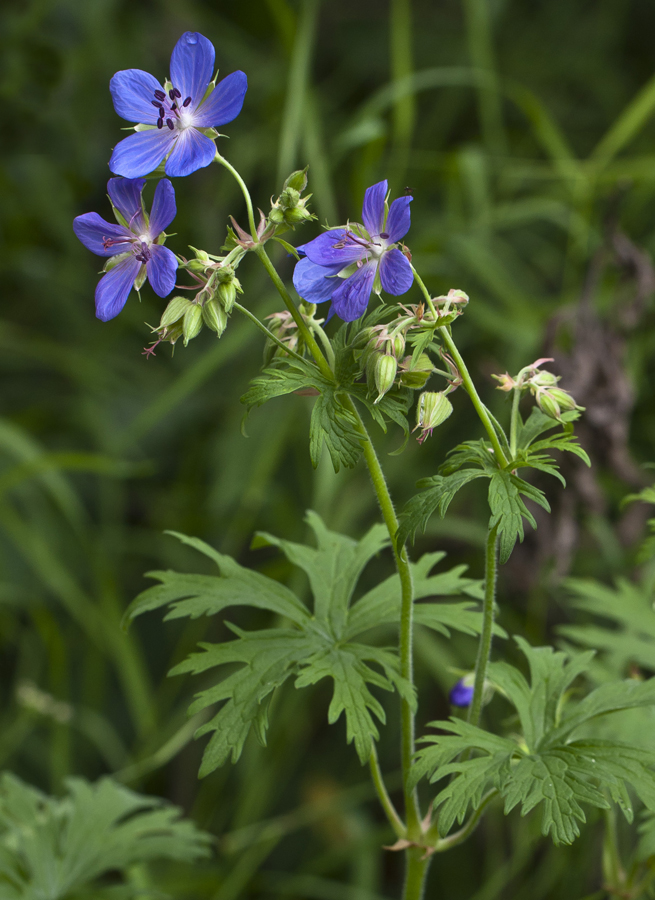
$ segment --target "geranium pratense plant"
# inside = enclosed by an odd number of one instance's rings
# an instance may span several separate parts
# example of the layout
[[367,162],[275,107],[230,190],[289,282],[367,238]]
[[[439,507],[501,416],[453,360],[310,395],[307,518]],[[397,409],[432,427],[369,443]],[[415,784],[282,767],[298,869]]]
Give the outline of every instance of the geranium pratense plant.
[[[543,833],[558,843],[570,843],[579,832],[585,805],[607,810],[616,802],[630,821],[633,812],[627,788],[647,807],[655,810],[655,755],[597,735],[595,721],[605,713],[655,704],[655,680],[606,683],[582,697],[570,687],[589,667],[589,653],[571,657],[516,639],[530,669],[529,683],[518,666],[491,661],[493,636],[507,636],[496,621],[498,565],[507,561],[527,522],[537,526],[526,500],[549,510],[545,492],[521,475],[527,468],[560,478],[553,452],[569,452],[589,463],[572,430],[582,410],[540,361],[496,379],[512,400],[506,428],[483,403],[452,334],[470,299],[459,289],[434,297],[412,264],[408,248],[396,246],[409,230],[411,196],[397,198],[387,210],[388,183],[383,179],[366,191],[361,224],[329,229],[296,249],[280,236],[313,218],[307,207],[307,170],[292,173],[257,225],[250,190],[237,170],[198,129],[240,111],[246,79],[234,78],[221,93],[209,83],[214,50],[203,36],[187,33],[175,47],[167,90],[137,69],[114,77],[111,87],[117,108],[152,127],[122,142],[112,158],[115,170],[130,174],[154,170],[169,152],[165,172],[185,175],[214,160],[233,175],[247,204],[248,229],[232,220],[221,253],[192,248],[193,259],[176,258],[194,296],[172,298],[161,316],[157,343],[195,340],[205,324],[221,337],[236,310],[266,336],[265,366],[242,398],[248,411],[286,393],[311,404],[309,456],[317,466],[326,447],[336,471],[365,462],[383,519],[359,541],[331,532],[314,512],[307,515],[317,546],[300,546],[269,534],[257,535],[256,545],[274,545],[307,574],[313,597],[312,610],[287,587],[224,556],[194,537],[177,536],[217,564],[218,576],[199,578],[170,571],[151,573],[161,583],[143,592],[128,609],[127,618],[170,605],[169,617],[212,615],[238,604],[271,611],[277,624],[254,632],[234,628],[235,640],[203,645],[174,671],[201,673],[229,664],[231,673],[200,693],[190,710],[215,709],[197,735],[211,734],[200,769],[203,777],[230,759],[236,762],[251,731],[265,744],[270,696],[290,678],[301,689],[328,677],[334,685],[328,721],[345,716],[347,739],[369,771],[396,842],[391,849],[407,854],[403,900],[422,898],[431,858],[468,839],[488,805],[499,796],[508,812],[518,804],[523,815],[539,808]],[[175,263],[167,256],[169,281],[156,280],[162,262],[163,198],[173,196],[169,182],[159,182],[149,224],[140,202],[143,181],[111,179],[110,196],[120,215],[118,229],[91,213],[76,220],[76,233],[90,249],[102,256],[126,255],[100,282],[102,318],[115,316],[143,265],[157,293],[171,289]],[[484,432],[453,449],[433,476],[422,481],[399,520],[366,420],[410,434],[408,417],[413,404],[421,444],[455,411],[448,395],[467,393]],[[415,752],[414,624],[448,635],[452,629],[478,637],[477,654],[464,666],[473,670],[451,690],[453,717],[421,740],[427,745]],[[464,577],[462,568],[435,572],[441,553],[410,560],[406,545],[436,512],[443,516],[456,493],[469,483],[486,483],[489,514],[482,583]],[[375,749],[386,714],[374,690],[396,691],[400,698],[402,809],[390,797]],[[286,307],[265,322],[239,300],[238,267],[252,254],[259,258]],[[369,559],[388,548],[397,572],[354,601],[358,577]],[[298,257],[293,278],[300,302],[290,294],[266,250],[273,240]],[[506,710],[483,712],[495,691],[516,708],[518,716],[505,736]],[[369,310],[371,294],[403,295],[415,285],[421,293],[418,302],[402,304],[386,301]],[[426,813],[415,788],[422,779],[441,784]],[[334,318],[327,333],[315,305],[330,300]],[[397,650],[383,646],[390,628],[398,632]],[[424,390],[429,378],[445,379],[442,390]]]
[[175,193],[170,181],[162,179],[156,187],[150,215],[146,213],[141,196],[146,182],[145,178],[135,179],[111,178],[106,186],[118,224],[108,223],[96,213],[88,213],[77,217],[73,224],[75,234],[84,245],[95,254],[107,258],[106,271],[97,286],[95,296],[97,317],[106,322],[120,313],[133,286],[140,289],[146,277],[159,297],[166,297],[174,287],[178,262],[174,253],[163,245],[166,230],[176,215]]

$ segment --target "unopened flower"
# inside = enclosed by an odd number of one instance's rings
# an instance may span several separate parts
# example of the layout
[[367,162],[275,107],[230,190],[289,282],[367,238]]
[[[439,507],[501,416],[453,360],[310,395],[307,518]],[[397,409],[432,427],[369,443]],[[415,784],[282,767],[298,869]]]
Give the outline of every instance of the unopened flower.
[[414,430],[421,429],[421,433],[418,438],[418,442],[422,443],[432,434],[433,430],[441,424],[452,414],[453,408],[451,403],[443,392],[425,392],[420,395],[417,407],[417,423]]
[[216,51],[210,41],[199,33],[187,32],[178,41],[171,56],[170,80],[164,87],[150,74],[138,69],[121,70],[110,80],[110,89],[116,112],[126,120],[137,123],[137,133],[122,140],[115,148],[109,163],[111,170],[117,174],[133,178],[153,172],[165,158],[165,171],[168,176],[185,176],[211,163],[216,153],[215,141],[204,131],[229,123],[240,113],[247,88],[247,77],[242,71],[234,72],[216,84],[212,83]]
[[471,673],[461,678],[453,687],[449,694],[450,703],[455,707],[465,708],[471,705],[474,693],[474,688],[475,674]]
[[298,248],[305,256],[295,267],[293,278],[295,288],[303,299],[316,303],[332,300],[330,316],[335,313],[345,322],[354,321],[365,312],[377,275],[383,290],[392,295],[400,295],[408,291],[414,281],[410,262],[396,244],[409,230],[411,196],[398,197],[391,205],[385,222],[385,201],[389,183],[385,180],[366,190],[362,213],[363,225],[352,225],[327,231],[312,241]]
[[116,213],[118,224],[108,223],[96,213],[88,213],[75,218],[73,226],[76,235],[84,245],[95,254],[109,259],[95,293],[96,316],[103,321],[111,320],[121,311],[135,282],[139,289],[146,275],[156,295],[166,297],[175,286],[175,276],[178,264],[174,253],[161,244],[165,230],[176,215],[175,194],[171,182],[166,179],[160,180],[155,191],[150,217],[144,210],[141,195],[146,182],[146,178],[134,179],[112,178],[107,185],[109,196]]

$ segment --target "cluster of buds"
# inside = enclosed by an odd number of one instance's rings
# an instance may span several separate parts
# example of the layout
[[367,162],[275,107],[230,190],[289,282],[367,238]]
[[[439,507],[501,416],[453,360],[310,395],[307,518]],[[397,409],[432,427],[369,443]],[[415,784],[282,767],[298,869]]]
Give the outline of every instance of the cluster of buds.
[[377,392],[375,403],[380,402],[384,396],[394,385],[399,367],[399,359],[404,352],[406,341],[402,323],[396,323],[374,326],[366,329],[359,335],[358,340],[360,344],[364,343],[364,348],[361,356],[370,394]]
[[271,197],[271,204],[272,208],[269,214],[269,222],[276,226],[278,232],[290,227],[293,229],[297,225],[316,218],[307,209],[308,202],[312,195],[301,197],[307,186],[307,167],[302,170],[295,171],[285,180],[282,192],[274,202]]
[[[288,356],[285,348],[303,356],[306,348],[303,336],[289,310],[284,310],[265,317],[269,323],[269,331],[277,338],[277,342],[267,338],[264,349],[264,365],[268,365],[274,357],[281,357]],[[317,305],[300,300],[299,309],[310,331],[314,331],[314,325],[319,326],[325,321],[321,318],[316,320],[315,316],[317,309]],[[284,348],[280,346],[282,342]]]
[[219,338],[225,330],[238,293],[242,293],[242,288],[232,265],[193,248],[197,258],[188,262],[185,266],[201,288],[193,299],[178,295],[171,299],[163,313],[159,325],[152,330],[157,336],[157,341],[144,351],[147,355],[153,354],[159,343],[168,342],[174,345],[182,337],[185,346],[200,333],[204,326],[215,332]]
[[540,366],[547,362],[553,362],[553,358],[540,358],[530,365],[523,368],[514,379],[508,373],[491,376],[500,383],[497,389],[505,392],[530,390],[535,399],[540,410],[546,415],[558,421],[562,421],[562,413],[576,410],[581,411],[585,408],[577,405],[571,394],[567,391],[558,387],[560,377],[548,371],[540,370]]

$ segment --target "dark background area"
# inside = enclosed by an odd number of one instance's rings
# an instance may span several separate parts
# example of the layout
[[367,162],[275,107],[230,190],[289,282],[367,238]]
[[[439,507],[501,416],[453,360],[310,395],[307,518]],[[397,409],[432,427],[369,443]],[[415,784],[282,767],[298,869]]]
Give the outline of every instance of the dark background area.
[[[484,398],[503,422],[510,411],[489,375],[518,369],[541,356],[555,356],[553,368],[586,411],[579,434],[595,465],[591,471],[566,463],[567,493],[553,480],[542,483],[553,506],[500,574],[501,625],[538,643],[571,617],[560,579],[571,572],[607,580],[632,570],[646,515],[642,507],[619,508],[622,497],[650,480],[640,465],[654,458],[655,317],[653,307],[655,232],[654,5],[646,0],[575,2],[373,0],[253,0],[249,3],[6,0],[0,12],[0,220],[2,303],[0,315],[0,763],[39,787],[56,792],[71,772],[93,778],[111,771],[131,786],[170,798],[218,837],[218,854],[210,863],[157,872],[164,888],[178,898],[385,898],[399,894],[401,856],[379,852],[391,839],[341,722],[327,727],[328,686],[276,697],[268,749],[249,742],[240,764],[196,781],[202,747],[191,740],[185,712],[197,684],[164,674],[201,639],[227,638],[226,626],[215,622],[161,623],[159,615],[143,617],[126,636],[118,626],[125,607],[146,584],[143,572],[166,567],[201,571],[198,556],[162,532],[171,529],[193,534],[302,590],[304,586],[274,552],[248,550],[255,529],[307,540],[304,510],[315,508],[331,528],[360,537],[377,512],[364,467],[333,475],[327,457],[313,472],[306,447],[310,401],[292,395],[254,412],[242,436],[240,397],[262,363],[260,334],[235,315],[220,342],[205,330],[188,348],[161,348],[152,360],[140,354],[165,304],[146,286],[110,324],[94,319],[93,296],[99,263],[73,236],[72,218],[91,209],[108,218],[107,161],[125,123],[113,111],[107,83],[117,69],[138,67],[164,78],[172,49],[183,30],[199,30],[213,42],[221,75],[242,68],[250,81],[242,114],[227,127],[219,148],[247,180],[256,205],[265,209],[291,169],[309,163],[314,210],[331,224],[358,217],[365,187],[387,177],[395,197],[410,186],[414,198],[408,242],[417,266],[434,295],[461,287],[472,299],[454,334]],[[556,853],[539,838],[538,822],[494,811],[472,841],[433,865],[427,895],[466,900],[578,898],[599,887],[599,835],[591,826],[573,847]],[[245,225],[243,201],[228,173],[213,166],[175,182],[178,214],[168,246],[185,255],[189,244],[218,253],[230,213]],[[397,506],[411,497],[416,479],[433,473],[455,442],[480,436],[480,425],[461,390],[452,417],[420,448],[414,440],[396,457],[402,434],[374,432]],[[450,566],[464,561],[479,578],[485,519],[485,494],[474,485],[460,494],[443,521],[434,520],[415,550],[445,549]],[[467,639],[444,641],[426,633],[417,637],[420,724],[448,714],[447,691],[456,678],[449,667],[471,668],[476,648]],[[243,302],[261,317],[282,307],[255,258],[242,263]],[[380,748],[385,772],[397,767],[396,703],[384,700],[390,717]],[[228,617],[243,627],[259,627],[267,618],[238,611]],[[363,578],[369,586],[392,569],[383,558]],[[291,237],[298,244],[319,233],[315,222]],[[280,272],[290,280],[292,262],[276,247]],[[258,823],[272,819],[278,830],[263,834]]]

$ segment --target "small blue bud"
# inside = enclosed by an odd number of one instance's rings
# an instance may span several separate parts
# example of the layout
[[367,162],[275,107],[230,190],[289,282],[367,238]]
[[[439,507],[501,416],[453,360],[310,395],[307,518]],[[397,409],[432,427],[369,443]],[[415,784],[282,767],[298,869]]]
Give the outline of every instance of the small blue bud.
[[473,699],[474,689],[473,684],[468,682],[472,681],[471,676],[465,676],[454,685],[449,694],[450,703],[454,706],[464,708],[469,707]]

